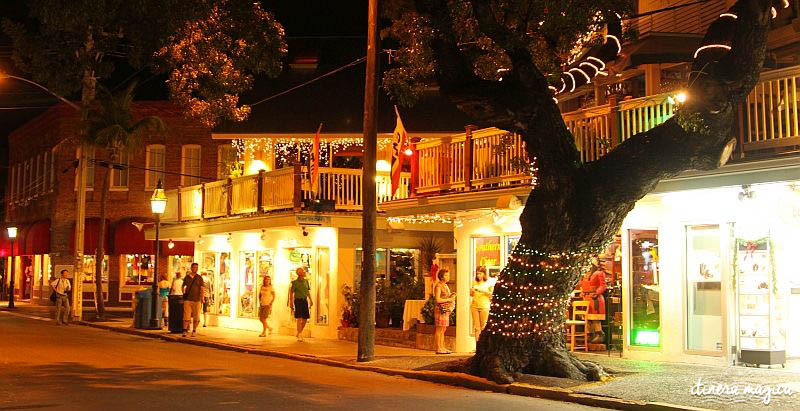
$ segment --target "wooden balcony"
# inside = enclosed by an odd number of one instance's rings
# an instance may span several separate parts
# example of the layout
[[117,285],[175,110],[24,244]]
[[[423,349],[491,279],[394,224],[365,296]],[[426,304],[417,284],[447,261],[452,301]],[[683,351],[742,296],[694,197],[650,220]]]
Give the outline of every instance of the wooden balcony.
[[[336,211],[359,211],[363,209],[362,192],[362,169],[320,168],[319,188],[316,194],[311,193],[310,176],[306,168],[298,165],[269,172],[222,180],[166,191],[168,202],[162,220],[166,222],[187,222],[288,210],[299,211],[303,210],[311,199],[331,204]],[[390,176],[386,173],[378,173],[376,180],[377,199],[380,203],[409,197],[410,173],[401,173],[400,186],[393,197],[390,193]]]

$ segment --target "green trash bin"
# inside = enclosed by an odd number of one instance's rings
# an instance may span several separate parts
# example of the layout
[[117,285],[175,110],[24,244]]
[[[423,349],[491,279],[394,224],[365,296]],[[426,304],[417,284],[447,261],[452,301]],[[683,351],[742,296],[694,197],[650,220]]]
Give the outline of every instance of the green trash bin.
[[[151,327],[152,311],[152,296],[153,294],[152,289],[149,289],[136,292],[137,304],[136,303],[134,327],[140,329],[160,329],[162,326],[162,317],[160,301],[157,301],[155,313],[157,321],[157,325],[155,328]],[[155,297],[160,300],[159,296]]]

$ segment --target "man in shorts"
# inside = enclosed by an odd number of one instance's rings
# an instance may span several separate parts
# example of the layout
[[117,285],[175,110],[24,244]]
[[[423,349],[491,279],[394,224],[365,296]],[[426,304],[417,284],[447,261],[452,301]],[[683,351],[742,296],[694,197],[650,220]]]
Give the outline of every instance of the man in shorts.
[[198,273],[198,264],[192,262],[191,269],[183,279],[183,303],[184,307],[183,326],[183,337],[186,337],[190,326],[190,322],[194,322],[191,335],[193,338],[196,334],[196,330],[200,322],[200,317],[202,308],[202,304],[204,292],[204,283],[203,279]]

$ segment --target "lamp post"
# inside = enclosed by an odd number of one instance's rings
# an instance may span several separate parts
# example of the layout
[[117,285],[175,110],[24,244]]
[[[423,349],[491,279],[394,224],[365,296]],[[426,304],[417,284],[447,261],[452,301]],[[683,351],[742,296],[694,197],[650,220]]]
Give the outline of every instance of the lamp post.
[[15,308],[14,300],[15,284],[15,263],[14,246],[14,242],[17,236],[17,226],[8,226],[7,231],[11,244],[11,257],[10,280],[10,284],[9,297],[8,308],[11,309]]
[[159,296],[158,289],[158,268],[160,253],[159,233],[160,223],[160,216],[164,213],[167,202],[167,198],[164,192],[161,179],[159,180],[151,198],[151,209],[156,218],[155,229],[155,259],[153,285],[152,312],[152,316],[150,324],[150,329],[159,329],[159,319],[156,315]]

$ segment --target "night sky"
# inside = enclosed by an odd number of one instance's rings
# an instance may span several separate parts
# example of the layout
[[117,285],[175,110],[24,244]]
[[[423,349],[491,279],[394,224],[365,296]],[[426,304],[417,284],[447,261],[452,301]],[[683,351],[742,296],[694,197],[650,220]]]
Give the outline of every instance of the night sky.
[[[264,2],[264,7],[274,12],[277,18],[284,26],[290,48],[288,58],[292,58],[299,48],[316,41],[340,42],[351,50],[354,44],[364,43],[362,55],[366,52],[367,0],[336,2],[317,0],[300,2]],[[0,161],[4,167],[7,161],[6,147],[8,134],[16,128],[43,112],[46,107],[57,102],[54,98],[32,86],[16,81],[0,80]],[[140,83],[145,82],[139,90],[137,95],[141,99],[165,99],[166,95],[162,77],[154,77],[149,73],[143,72],[136,75]],[[28,75],[17,70],[10,59],[11,49],[9,39],[0,32],[0,69],[24,77]],[[259,79],[254,90],[242,97],[242,101],[249,102],[272,94],[273,90],[280,89],[280,85],[266,79]],[[23,2],[9,1],[2,0],[0,4],[0,17],[18,18],[25,15]],[[128,67],[119,67],[112,78],[105,83],[112,88],[136,72]],[[7,183],[4,177],[1,184]]]

